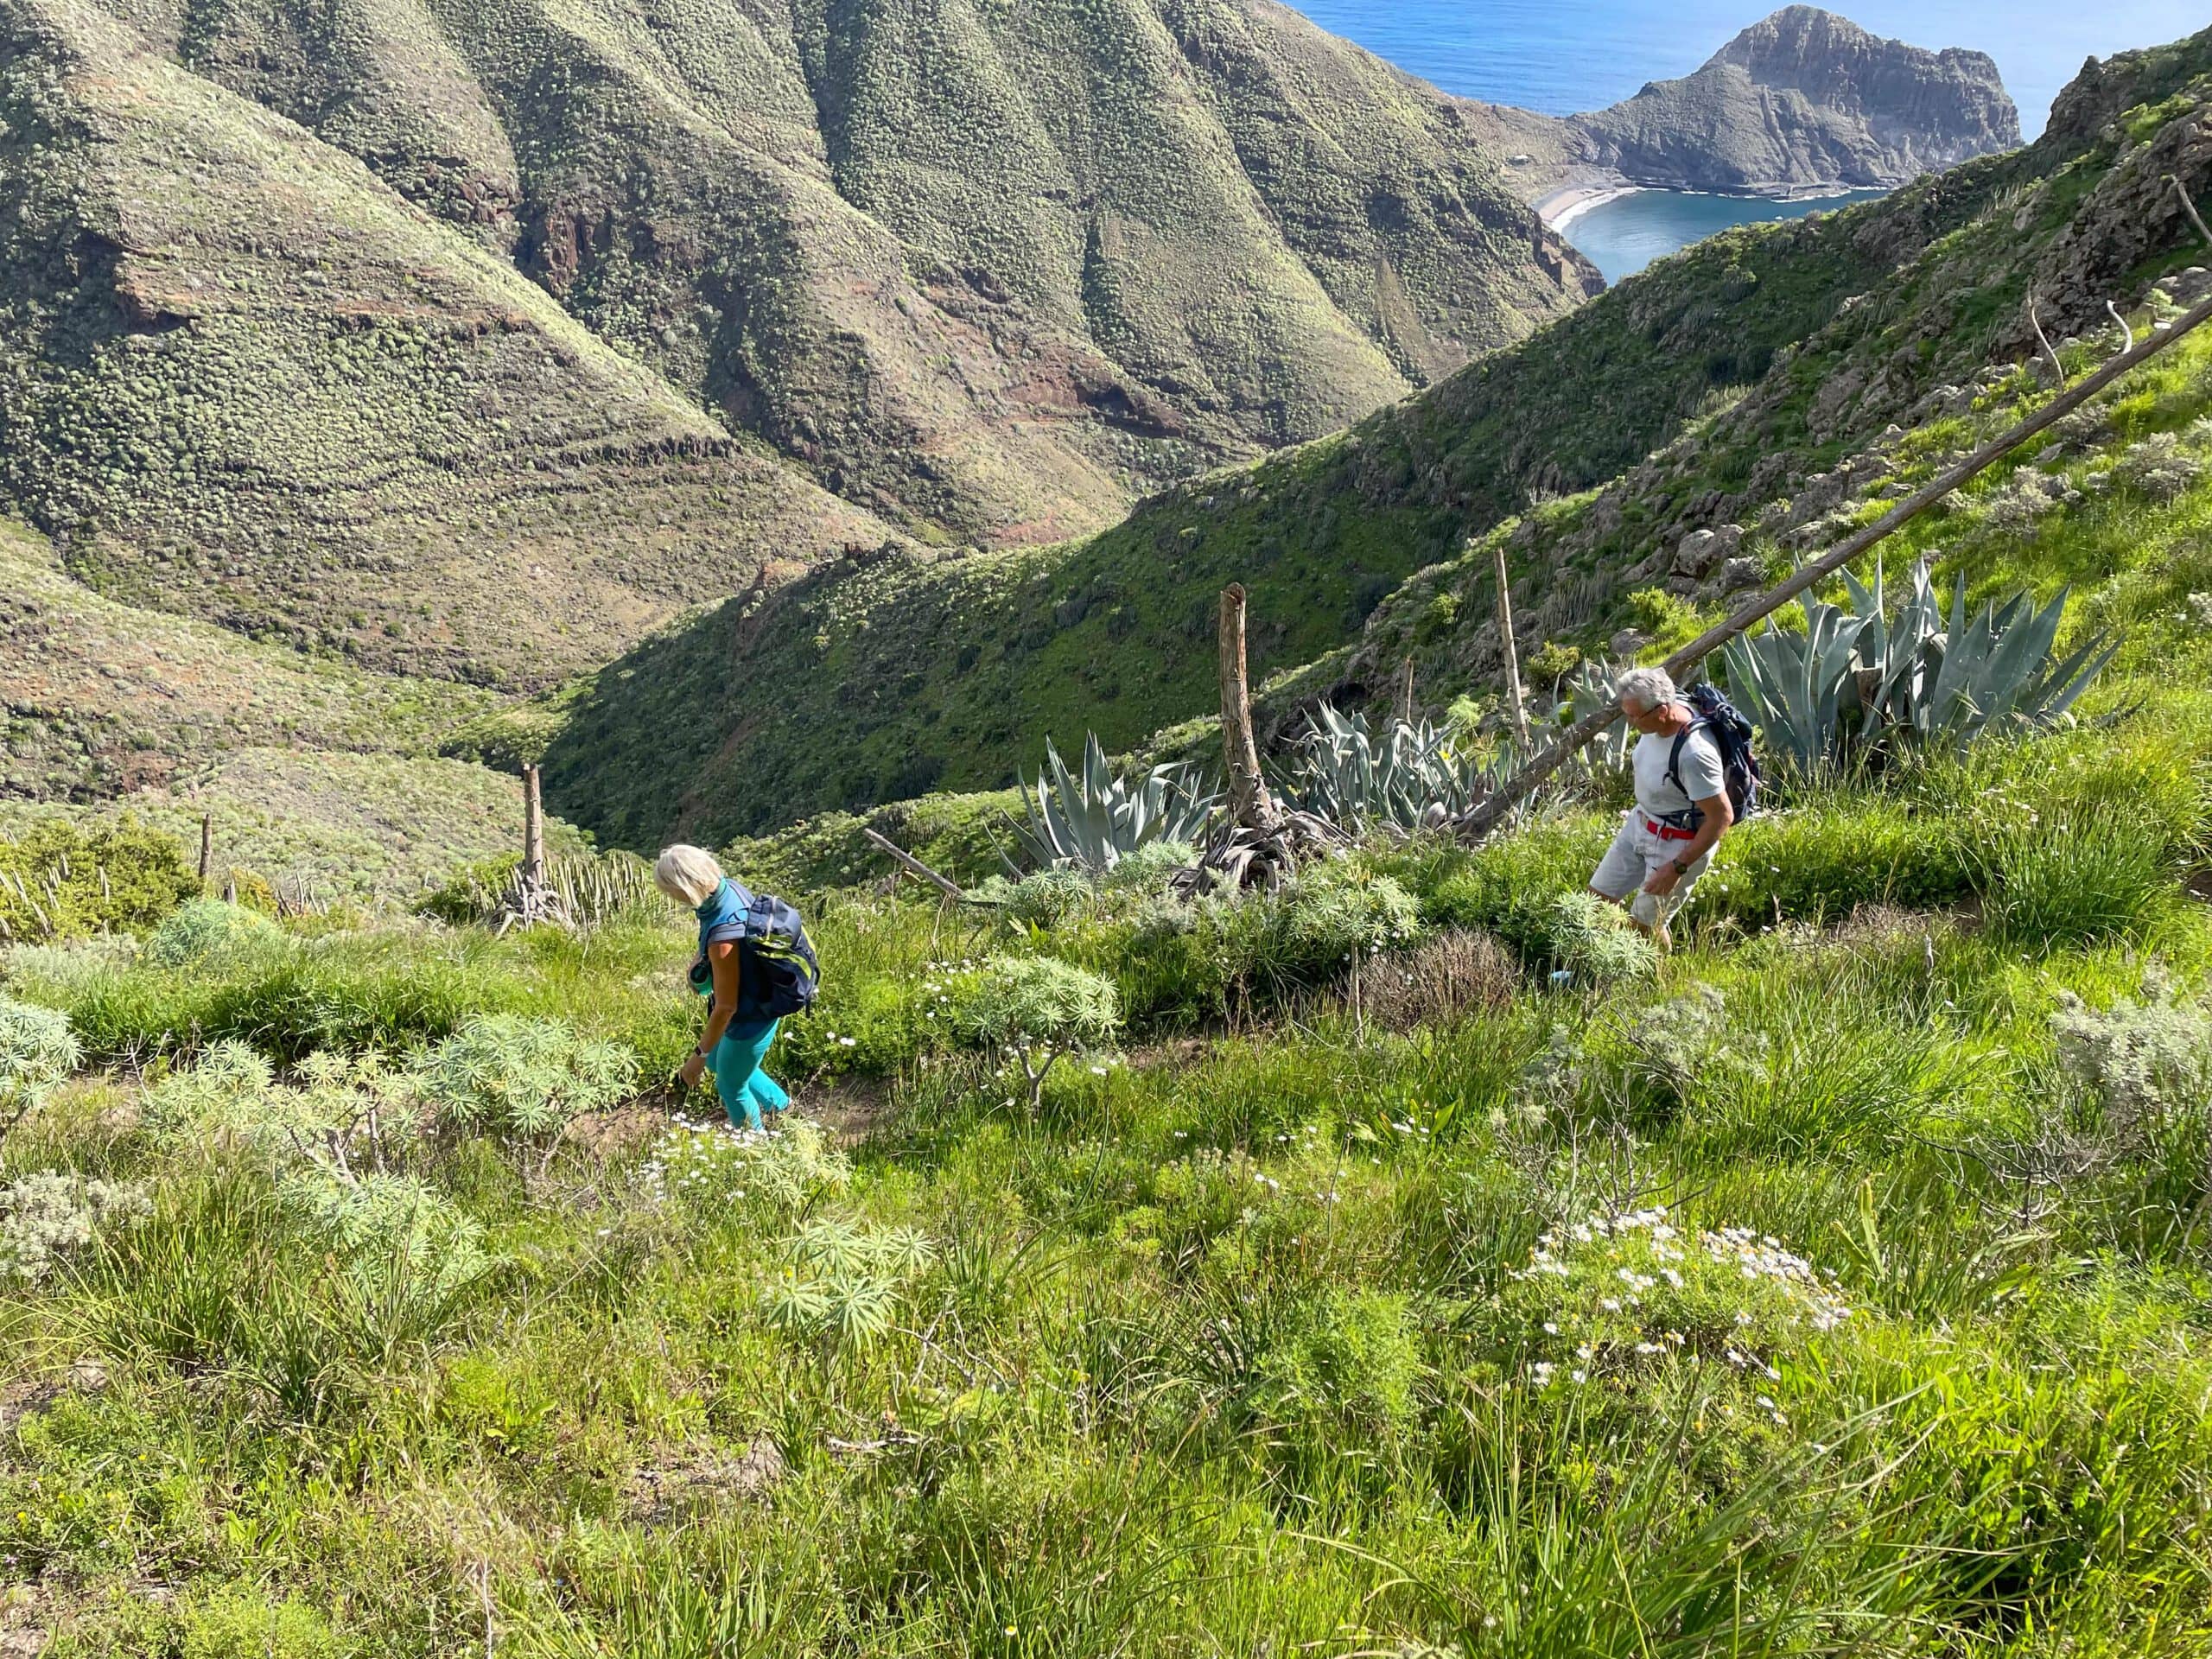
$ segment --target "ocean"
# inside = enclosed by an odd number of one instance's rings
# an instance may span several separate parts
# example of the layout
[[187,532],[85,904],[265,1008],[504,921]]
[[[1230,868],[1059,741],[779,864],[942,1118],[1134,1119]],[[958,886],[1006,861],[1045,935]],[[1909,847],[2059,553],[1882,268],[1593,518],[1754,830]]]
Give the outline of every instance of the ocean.
[[[1741,29],[1776,9],[1752,0],[1293,0],[1295,8],[1319,25],[1454,94],[1562,115],[1600,108],[1633,95],[1647,81],[1688,74]],[[2169,41],[2205,26],[2203,0],[2107,0],[2097,6],[2032,0],[1837,0],[1831,7],[1875,33],[1932,48],[1960,45],[1994,57],[2029,138],[2042,130],[2051,100],[2088,56]],[[1856,195],[1786,203],[1664,191],[1640,191],[1595,207],[1568,222],[1562,232],[1612,281],[1728,225],[1794,217],[1861,198]]]

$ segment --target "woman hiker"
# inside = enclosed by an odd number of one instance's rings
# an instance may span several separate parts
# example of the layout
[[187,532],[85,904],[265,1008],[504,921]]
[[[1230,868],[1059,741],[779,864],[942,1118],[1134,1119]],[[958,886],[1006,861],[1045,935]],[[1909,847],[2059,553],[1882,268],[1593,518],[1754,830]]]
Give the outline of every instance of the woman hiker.
[[694,988],[711,996],[704,1033],[678,1074],[686,1087],[696,1086],[709,1070],[732,1128],[764,1128],[764,1113],[772,1117],[789,1106],[789,1096],[760,1066],[779,1028],[776,1018],[740,1015],[741,959],[737,944],[744,936],[754,895],[726,875],[714,856],[698,847],[680,844],[665,849],[655,864],[655,883],[670,899],[694,908],[699,922],[700,959],[691,969]]

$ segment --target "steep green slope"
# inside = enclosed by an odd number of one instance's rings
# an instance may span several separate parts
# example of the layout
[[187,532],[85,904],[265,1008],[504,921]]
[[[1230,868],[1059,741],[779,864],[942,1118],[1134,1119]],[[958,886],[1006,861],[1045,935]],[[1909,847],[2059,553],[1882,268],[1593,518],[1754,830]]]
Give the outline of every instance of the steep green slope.
[[[2162,177],[2206,181],[2191,78],[2212,67],[2212,35],[2115,60],[2075,85],[2035,148],[1970,165],[1835,216],[1733,232],[1662,263],[1558,324],[1339,436],[1185,485],[1091,540],[997,559],[868,558],[827,566],[758,607],[733,607],[653,642],[600,677],[549,754],[549,774],[568,810],[607,835],[644,842],[671,824],[722,834],[934,787],[997,786],[1051,734],[1067,746],[1089,728],[1122,747],[1213,703],[1212,596],[1224,581],[1243,579],[1253,592],[1255,675],[1290,669],[1360,637],[1365,616],[1411,570],[1439,562],[1529,503],[1627,474],[1580,523],[1587,534],[1551,563],[1516,549],[1548,628],[1587,630],[1615,620],[1636,568],[1697,529],[1724,527],[1795,494],[1807,514],[1846,480],[1806,483],[1897,420],[1931,418],[1960,377],[2030,348],[2022,302],[2031,284],[2060,331],[2094,327],[2107,296],[2139,297],[2155,264],[2181,257],[2188,232]],[[1450,589],[1424,585],[1419,620],[1394,609],[1389,648],[1305,677],[1355,699],[1399,664],[1415,632],[1478,663],[1488,605],[1477,569],[1463,569]],[[645,734],[668,734],[646,766]]]
[[774,8],[717,0],[640,6],[624,0],[113,1],[193,69],[289,116],[361,158],[400,192],[513,259],[588,325],[721,415],[808,465],[823,484],[935,539],[1032,542],[1109,523],[1139,491],[1207,463],[1326,431],[1579,302],[1595,276],[1513,194],[1451,100],[1264,0],[1120,0],[1003,7],[963,0],[805,0]]
[[[1516,587],[1516,629],[1525,652],[1550,642],[1588,654],[1680,643],[1729,595],[1755,586],[1855,527],[1986,439],[2049,383],[2038,364],[2025,296],[2076,370],[2122,344],[2106,302],[2126,307],[2139,331],[2212,291],[2212,255],[2171,190],[2177,179],[2201,202],[2212,193],[2212,30],[2169,49],[2118,60],[2061,96],[2049,135],[2030,152],[1961,172],[1983,175],[1984,208],[1839,311],[1739,398],[1726,403],[1600,489],[1547,504],[1424,570],[1382,605],[1355,645],[1277,685],[1273,700],[1278,719],[1317,694],[1356,704],[1395,684],[1409,660],[1419,683],[1445,695],[1498,677],[1492,541],[1503,542]],[[2030,527],[2065,493],[2058,475],[2126,435],[2145,439],[2171,429],[2138,412],[2122,418],[2077,414],[2050,442],[1983,479],[1971,496],[1939,512],[1900,547],[1954,552],[1976,574],[2017,569]],[[2088,471],[2099,476],[2135,467],[2120,446]]]
[[0,489],[61,545],[70,571],[118,598],[216,619],[244,631],[340,645],[372,664],[529,685],[588,665],[687,605],[852,540],[880,541],[882,524],[743,448],[664,384],[595,338],[511,266],[399,200],[353,161],[285,120],[173,65],[111,16],[79,0],[5,0],[0,6]]

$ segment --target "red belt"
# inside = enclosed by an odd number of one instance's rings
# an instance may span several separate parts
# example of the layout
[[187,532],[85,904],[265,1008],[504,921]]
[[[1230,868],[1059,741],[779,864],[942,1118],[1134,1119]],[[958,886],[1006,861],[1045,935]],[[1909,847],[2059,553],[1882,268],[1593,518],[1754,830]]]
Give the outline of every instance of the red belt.
[[1647,817],[1646,822],[1647,830],[1664,841],[1688,841],[1694,839],[1697,832],[1692,830],[1673,827]]

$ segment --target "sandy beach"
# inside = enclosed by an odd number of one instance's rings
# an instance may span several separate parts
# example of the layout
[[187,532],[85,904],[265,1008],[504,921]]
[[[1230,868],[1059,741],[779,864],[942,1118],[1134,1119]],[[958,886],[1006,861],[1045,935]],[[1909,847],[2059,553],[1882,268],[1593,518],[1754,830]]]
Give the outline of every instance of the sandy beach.
[[1641,187],[1625,186],[1576,186],[1554,192],[1536,203],[1536,211],[1548,226],[1555,232],[1562,232],[1575,219],[1601,205],[1635,193]]

